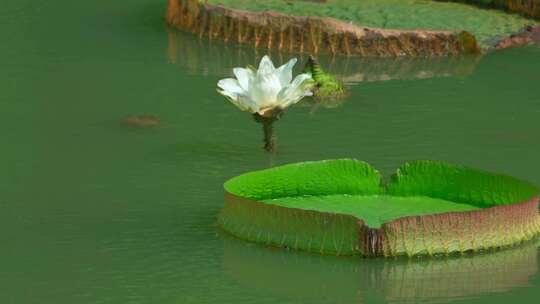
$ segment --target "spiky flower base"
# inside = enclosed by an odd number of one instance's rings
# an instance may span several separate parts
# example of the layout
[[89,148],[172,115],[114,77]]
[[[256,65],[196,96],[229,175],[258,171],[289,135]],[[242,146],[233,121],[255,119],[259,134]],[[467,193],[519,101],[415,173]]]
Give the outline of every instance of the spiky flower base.
[[317,99],[338,99],[346,96],[346,91],[343,83],[333,76],[325,72],[320,65],[318,61],[314,56],[310,55],[304,69],[304,73],[310,73],[312,77],[316,84],[314,91],[314,97]]

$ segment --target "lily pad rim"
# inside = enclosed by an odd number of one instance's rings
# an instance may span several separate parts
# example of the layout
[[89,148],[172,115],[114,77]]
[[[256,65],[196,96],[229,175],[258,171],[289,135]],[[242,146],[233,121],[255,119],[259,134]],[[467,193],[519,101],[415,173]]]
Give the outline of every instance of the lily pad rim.
[[[366,226],[365,220],[357,216],[338,212],[322,211],[292,207],[276,205],[264,202],[258,199],[247,198],[229,191],[228,186],[230,182],[240,177],[244,177],[254,173],[258,174],[280,170],[284,168],[291,168],[300,165],[314,165],[337,161],[349,161],[356,162],[371,168],[378,177],[382,192],[378,194],[399,197],[409,197],[413,195],[397,195],[389,192],[389,188],[392,183],[399,183],[399,179],[406,167],[417,164],[428,163],[454,166],[460,169],[481,174],[485,174],[494,177],[509,179],[528,187],[534,188],[535,194],[520,200],[505,204],[480,207],[476,210],[439,212],[421,215],[409,215],[393,219],[382,223],[381,227],[390,224],[405,221],[408,219],[419,218],[436,215],[455,215],[479,212],[490,209],[501,208],[517,205],[525,204],[533,200],[538,199],[540,195],[537,187],[527,181],[504,174],[494,173],[484,170],[437,160],[418,160],[408,161],[399,167],[389,176],[389,180],[385,181],[384,176],[367,162],[353,158],[340,158],[338,159],[331,159],[315,161],[309,161],[290,163],[274,167],[247,172],[228,179],[224,184],[225,197],[229,199],[238,200],[271,206],[274,208],[280,208],[292,210],[313,212],[325,215],[337,215],[351,217]],[[457,202],[453,200],[441,198],[450,202],[474,205],[470,203]],[[431,198],[440,198],[427,195],[416,195]],[[350,193],[340,193],[344,195]],[[286,198],[292,196],[282,196]]]

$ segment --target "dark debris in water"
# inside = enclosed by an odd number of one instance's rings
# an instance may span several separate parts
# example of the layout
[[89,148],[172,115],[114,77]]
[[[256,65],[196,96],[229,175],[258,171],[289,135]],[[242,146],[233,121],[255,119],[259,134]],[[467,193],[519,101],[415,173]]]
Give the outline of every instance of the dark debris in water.
[[125,117],[120,121],[124,124],[139,127],[152,127],[157,125],[160,123],[160,119],[157,115],[147,114],[142,114],[138,115],[130,115]]

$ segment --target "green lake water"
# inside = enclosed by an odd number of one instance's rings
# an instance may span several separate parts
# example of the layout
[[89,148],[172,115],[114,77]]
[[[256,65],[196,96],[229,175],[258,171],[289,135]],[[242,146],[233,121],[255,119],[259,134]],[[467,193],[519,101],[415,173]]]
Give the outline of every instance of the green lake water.
[[[540,186],[540,84],[540,47],[506,50],[482,58],[362,60],[358,58],[322,57],[321,62],[349,84],[350,95],[343,103],[301,104],[288,111],[276,125],[279,152],[273,156],[262,151],[262,131],[248,114],[240,112],[215,92],[217,80],[229,76],[231,67],[256,63],[266,52],[224,45],[169,31],[162,21],[166,0],[95,1],[50,1],[4,0],[0,6],[0,95],[2,142],[0,153],[0,302],[12,304],[107,303],[434,303],[535,303],[540,295],[539,242],[493,253],[434,259],[369,259],[323,256],[269,248],[236,240],[218,229],[215,218],[223,204],[223,181],[241,173],[297,161],[350,157],[365,160],[387,176],[408,159],[439,159],[520,177]],[[162,123],[151,129],[122,124],[124,116],[149,113],[160,117]],[[282,63],[292,55],[273,53],[271,58]]]

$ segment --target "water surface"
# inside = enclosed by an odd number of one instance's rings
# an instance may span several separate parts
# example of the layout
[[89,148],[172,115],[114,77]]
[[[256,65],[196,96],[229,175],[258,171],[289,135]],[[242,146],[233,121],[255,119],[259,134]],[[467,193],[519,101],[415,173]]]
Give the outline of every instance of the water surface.
[[[341,103],[301,104],[285,114],[276,125],[279,147],[276,156],[263,153],[261,128],[246,114],[238,111],[215,92],[217,80],[230,75],[230,68],[257,62],[266,52],[228,46],[168,31],[162,22],[165,0],[107,1],[51,1],[5,0],[0,7],[0,94],[2,145],[0,152],[0,242],[0,298],[2,303],[377,303],[391,302],[526,303],[540,296],[540,281],[537,243],[497,253],[436,260],[421,259],[373,260],[327,257],[268,248],[231,239],[217,228],[216,216],[223,204],[223,181],[244,172],[297,161],[350,157],[367,161],[387,176],[406,161],[417,159],[439,159],[515,176],[540,185],[540,125],[538,119],[540,112],[540,50],[537,46],[494,53],[483,58],[461,58],[426,60],[369,60],[323,57],[322,63],[350,83],[350,96]],[[122,124],[123,117],[144,114],[160,116],[160,125],[150,128]],[[286,54],[271,54],[279,63],[291,57]]]

